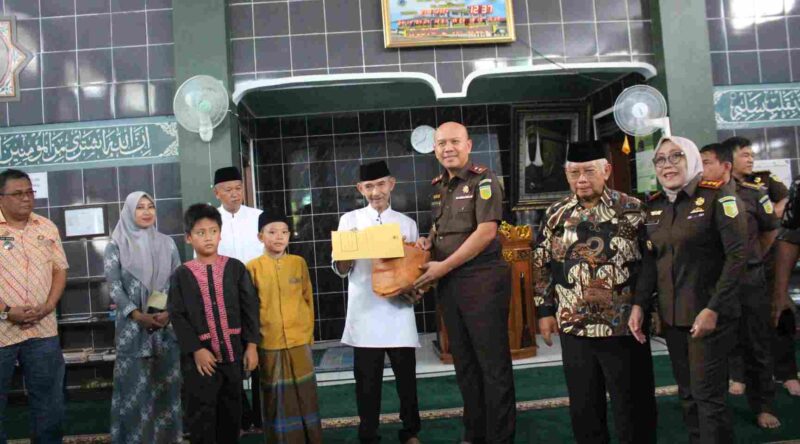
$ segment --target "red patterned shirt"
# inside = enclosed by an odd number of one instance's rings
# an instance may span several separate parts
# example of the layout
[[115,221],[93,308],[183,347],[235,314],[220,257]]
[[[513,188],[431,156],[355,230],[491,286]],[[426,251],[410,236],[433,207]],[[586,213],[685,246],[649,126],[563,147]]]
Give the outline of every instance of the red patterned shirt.
[[[50,220],[33,213],[25,227],[21,230],[10,226],[0,210],[0,299],[5,304],[12,307],[23,306],[36,306],[46,302],[50,291],[54,271],[67,269],[68,265],[57,228]],[[10,346],[34,338],[44,338],[58,336],[55,311],[29,329],[23,330],[18,326],[8,321],[0,321],[0,347]]]

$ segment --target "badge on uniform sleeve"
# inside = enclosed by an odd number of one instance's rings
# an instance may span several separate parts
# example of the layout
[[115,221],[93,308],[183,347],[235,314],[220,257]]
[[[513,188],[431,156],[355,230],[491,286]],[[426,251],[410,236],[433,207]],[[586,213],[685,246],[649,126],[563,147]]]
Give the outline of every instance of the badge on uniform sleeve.
[[774,212],[774,208],[772,204],[772,203],[767,195],[763,195],[759,200],[759,201],[767,214],[771,214]]
[[733,196],[726,196],[719,199],[719,201],[722,205],[723,209],[725,215],[731,218],[735,218],[739,213],[738,208],[736,202],[736,198]]
[[491,179],[483,179],[479,184],[479,191],[480,197],[484,200],[489,200],[492,196],[491,183]]

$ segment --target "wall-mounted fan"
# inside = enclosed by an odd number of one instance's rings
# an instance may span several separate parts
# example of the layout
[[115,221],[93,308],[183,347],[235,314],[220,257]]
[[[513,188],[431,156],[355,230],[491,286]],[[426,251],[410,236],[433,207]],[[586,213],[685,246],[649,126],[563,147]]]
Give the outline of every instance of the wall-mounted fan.
[[198,75],[188,79],[178,88],[173,101],[173,111],[179,124],[189,132],[198,133],[203,141],[208,142],[212,139],[213,129],[221,123],[225,118],[229,108],[229,97],[226,89],[221,81],[207,75]]
[[614,117],[617,124],[622,131],[631,136],[647,136],[661,128],[664,137],[671,136],[669,119],[667,115],[667,104],[663,95],[655,88],[645,85],[636,85],[625,89],[618,97],[614,106]]

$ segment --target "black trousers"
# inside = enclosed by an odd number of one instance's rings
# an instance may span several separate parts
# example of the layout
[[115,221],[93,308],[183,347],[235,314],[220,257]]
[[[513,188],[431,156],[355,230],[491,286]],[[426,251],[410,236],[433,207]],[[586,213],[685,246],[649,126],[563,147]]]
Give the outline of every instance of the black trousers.
[[261,394],[259,372],[257,367],[249,376],[251,390],[252,404],[252,408],[250,402],[242,385],[242,418],[241,425],[242,429],[247,430],[252,427],[257,428],[262,428],[262,423],[261,404],[260,400]]
[[774,375],[776,380],[783,382],[793,379],[797,379],[798,368],[795,356],[795,348],[796,324],[794,313],[790,310],[785,310],[780,316],[773,344],[774,368]]
[[384,365],[384,355],[388,354],[395,377],[396,388],[400,401],[400,416],[403,426],[398,434],[400,442],[404,442],[418,434],[421,427],[416,386],[416,366],[415,349],[410,347],[394,348],[368,348],[354,347],[354,373],[356,385],[356,395],[357,407],[360,420],[358,435],[361,443],[375,443],[381,441],[378,433],[381,405],[382,385]]
[[633,337],[584,338],[568,334],[560,334],[563,364],[570,402],[570,414],[575,441],[579,444],[603,444],[611,442],[607,425],[607,410],[606,391],[610,396],[615,426],[619,442],[630,444],[656,443],[656,402],[654,393],[655,387],[650,345],[638,343]]
[[673,374],[678,384],[684,419],[692,444],[725,444],[734,442],[731,414],[726,405],[726,400],[728,373],[728,356],[737,341],[738,320],[719,320],[715,331],[701,339],[692,339],[689,327],[675,327],[664,324],[663,330],[672,364]]
[[242,362],[219,363],[213,376],[204,376],[199,373],[194,365],[184,365],[184,384],[187,403],[186,407],[191,444],[233,444],[238,443],[241,424],[241,402],[243,369]]
[[741,285],[741,292],[742,312],[739,322],[738,344],[731,355],[729,362],[731,379],[738,382],[743,382],[747,385],[746,394],[751,410],[757,414],[764,412],[773,412],[773,403],[775,395],[775,389],[773,381],[773,372],[774,368],[772,354],[773,336],[774,332],[771,323],[771,302],[767,284],[763,274],[763,267],[754,268],[749,267],[747,281]]
[[443,319],[447,330],[457,378],[464,405],[463,424],[465,429],[463,439],[475,443],[512,443],[514,438],[516,412],[515,393],[508,333],[510,294],[508,266],[501,260],[495,263],[458,269],[440,280],[438,284],[438,294],[443,308]]

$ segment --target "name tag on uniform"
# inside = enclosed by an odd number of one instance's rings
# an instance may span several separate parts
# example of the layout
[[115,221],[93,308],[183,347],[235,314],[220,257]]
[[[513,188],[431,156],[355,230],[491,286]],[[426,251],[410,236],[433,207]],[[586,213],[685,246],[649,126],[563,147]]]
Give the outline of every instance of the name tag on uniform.
[[473,196],[471,193],[470,195],[466,195],[458,196],[454,199],[458,200],[467,199],[471,199]]
[[697,207],[691,211],[687,217],[687,220],[690,220],[702,217],[705,215],[705,210],[701,207]]

